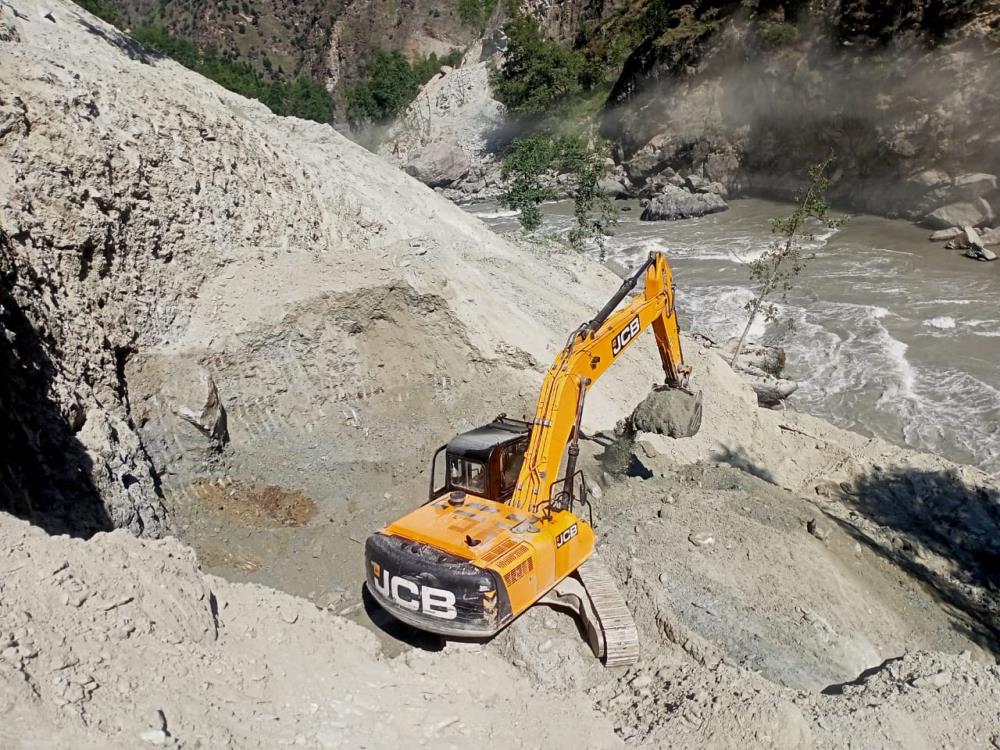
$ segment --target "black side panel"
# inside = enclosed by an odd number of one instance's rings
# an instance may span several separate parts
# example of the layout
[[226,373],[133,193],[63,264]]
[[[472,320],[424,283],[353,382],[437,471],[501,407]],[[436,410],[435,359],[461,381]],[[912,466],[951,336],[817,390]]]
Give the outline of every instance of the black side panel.
[[418,542],[376,532],[366,540],[366,584],[370,592],[384,609],[399,619],[421,629],[446,635],[493,635],[512,619],[510,604],[504,586],[493,572],[478,568],[467,561]]

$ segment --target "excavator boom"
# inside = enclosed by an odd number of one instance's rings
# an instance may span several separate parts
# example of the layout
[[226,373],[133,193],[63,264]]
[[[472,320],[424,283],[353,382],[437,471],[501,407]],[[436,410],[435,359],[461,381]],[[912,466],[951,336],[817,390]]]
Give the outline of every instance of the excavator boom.
[[[661,253],[654,252],[634,274],[625,280],[619,290],[593,319],[576,329],[547,372],[536,409],[531,439],[511,505],[537,513],[549,503],[551,490],[567,447],[578,430],[583,399],[590,388],[647,327],[652,326],[660,355],[667,385],[685,389],[691,369],[684,365],[669,266]],[[644,293],[619,310],[615,310],[643,277],[645,281]]]

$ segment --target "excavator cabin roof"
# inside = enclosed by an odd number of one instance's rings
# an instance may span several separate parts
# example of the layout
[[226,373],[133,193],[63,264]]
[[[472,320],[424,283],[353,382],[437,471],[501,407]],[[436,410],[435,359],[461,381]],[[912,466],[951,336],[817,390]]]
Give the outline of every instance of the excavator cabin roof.
[[460,456],[485,463],[489,461],[494,448],[530,434],[531,426],[528,422],[509,418],[501,414],[492,422],[460,434],[451,439],[447,445],[448,454]]

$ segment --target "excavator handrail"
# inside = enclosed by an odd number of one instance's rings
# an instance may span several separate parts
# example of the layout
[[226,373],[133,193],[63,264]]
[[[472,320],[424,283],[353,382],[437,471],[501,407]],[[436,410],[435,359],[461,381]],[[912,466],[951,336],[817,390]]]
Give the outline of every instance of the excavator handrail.
[[591,332],[598,330],[629,292],[635,288],[640,278],[655,261],[655,253],[651,253],[646,261],[631,276],[624,279],[619,289],[591,321],[586,324],[583,328]]

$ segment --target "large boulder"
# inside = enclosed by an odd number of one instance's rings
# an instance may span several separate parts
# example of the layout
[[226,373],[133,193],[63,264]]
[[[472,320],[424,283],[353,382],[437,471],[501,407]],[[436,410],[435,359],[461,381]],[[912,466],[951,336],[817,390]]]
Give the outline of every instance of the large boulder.
[[943,206],[933,211],[926,216],[924,222],[928,226],[935,229],[945,229],[956,226],[981,226],[991,223],[994,217],[994,213],[989,203],[983,197],[970,201],[963,201]]
[[693,394],[680,389],[662,388],[651,391],[632,413],[629,421],[636,431],[665,435],[672,438],[692,437],[700,430],[703,406],[701,393]]
[[724,211],[728,209],[728,204],[720,196],[713,193],[693,194],[683,189],[672,186],[666,186],[660,194],[651,199],[645,208],[640,218],[644,221],[671,220],[687,219]]
[[957,193],[965,200],[971,201],[984,196],[996,189],[997,185],[997,178],[995,175],[983,173],[970,173],[956,176],[954,180],[954,187]]
[[614,198],[623,198],[628,197],[629,192],[622,179],[614,175],[609,175],[600,179],[597,187],[599,193]]
[[430,187],[447,187],[459,182],[469,173],[472,165],[462,148],[455,144],[441,142],[428,144],[413,153],[402,169],[409,174]]
[[968,248],[965,253],[966,257],[983,261],[992,261],[997,260],[997,254],[991,250],[985,247],[981,237],[973,227],[965,227],[963,230],[968,244]]

